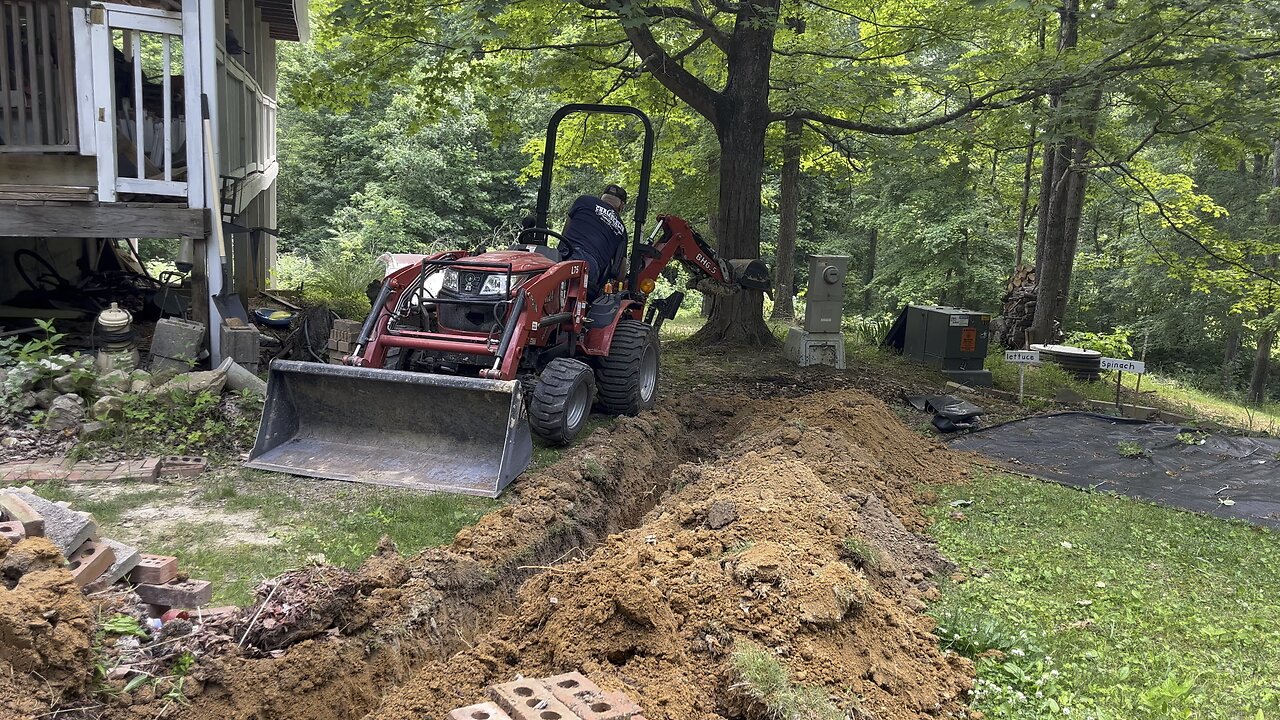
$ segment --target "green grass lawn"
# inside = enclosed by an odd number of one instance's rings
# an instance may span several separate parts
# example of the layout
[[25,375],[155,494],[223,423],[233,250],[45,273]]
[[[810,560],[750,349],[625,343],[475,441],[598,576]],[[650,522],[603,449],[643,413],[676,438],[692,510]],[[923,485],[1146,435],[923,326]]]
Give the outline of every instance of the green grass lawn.
[[473,524],[486,512],[499,506],[497,501],[458,495],[431,494],[335,481],[304,479],[257,471],[231,469],[162,485],[112,486],[44,484],[36,492],[49,500],[69,500],[75,509],[93,513],[100,525],[100,534],[138,547],[142,552],[177,556],[182,570],[193,577],[213,580],[214,604],[249,604],[253,588],[263,580],[305,563],[323,561],[353,568],[370,555],[383,535],[390,537],[404,555],[449,542],[460,528]]
[[1023,478],[977,474],[970,485],[946,487],[932,513],[933,531],[945,556],[957,563],[964,582],[949,582],[930,612],[939,618],[943,643],[972,658],[994,648],[993,657],[979,658],[976,708],[992,718],[1198,719],[1263,720],[1280,717],[1280,534],[1245,525]]

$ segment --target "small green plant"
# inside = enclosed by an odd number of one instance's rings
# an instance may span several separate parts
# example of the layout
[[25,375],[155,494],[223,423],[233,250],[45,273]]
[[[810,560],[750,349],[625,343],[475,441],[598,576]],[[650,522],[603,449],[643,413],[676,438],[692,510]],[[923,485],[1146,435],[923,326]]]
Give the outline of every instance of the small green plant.
[[945,650],[951,650],[972,660],[992,650],[1017,657],[1044,653],[1038,643],[1025,632],[1018,632],[992,615],[961,609],[943,609],[934,616],[938,624],[937,633],[940,646]]
[[130,616],[121,614],[117,614],[102,624],[101,628],[105,632],[110,634],[125,635],[131,635],[145,638],[149,636],[147,632],[136,619]]
[[846,715],[832,703],[823,688],[792,684],[786,670],[776,658],[765,649],[752,643],[740,642],[731,659],[734,675],[737,679],[734,688],[745,694],[750,699],[763,705],[770,715],[778,720],[842,720]]
[[602,482],[606,477],[606,472],[599,462],[592,458],[588,458],[583,462],[582,471],[584,477],[593,482]]
[[1136,442],[1130,441],[1121,441],[1116,445],[1117,453],[1122,457],[1134,459],[1148,457],[1148,452],[1143,446]]
[[860,568],[874,571],[882,568],[882,556],[878,549],[860,538],[850,536],[843,539],[841,543],[841,555],[848,557]]
[[1206,436],[1204,434],[1195,432],[1181,432],[1175,438],[1178,443],[1185,445],[1196,445],[1203,444]]
[[56,332],[52,320],[37,319],[35,321],[44,334],[44,338],[29,341],[19,349],[17,355],[19,360],[26,362],[37,362],[56,353],[65,334]]

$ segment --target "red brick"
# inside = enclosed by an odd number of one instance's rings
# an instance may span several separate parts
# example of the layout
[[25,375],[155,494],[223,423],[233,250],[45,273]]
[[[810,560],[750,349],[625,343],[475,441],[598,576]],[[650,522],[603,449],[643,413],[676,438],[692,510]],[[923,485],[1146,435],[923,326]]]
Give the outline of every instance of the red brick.
[[71,573],[77,586],[82,588],[91,583],[110,568],[115,561],[114,553],[110,547],[90,540],[83,543],[68,559]]
[[136,584],[145,584],[162,585],[168,583],[177,577],[178,569],[177,557],[143,554],[139,563],[129,574],[130,581]]
[[640,712],[640,708],[622,693],[605,693],[594,683],[579,673],[573,672],[548,678],[543,682],[561,702],[583,720],[628,720]]
[[512,720],[498,705],[492,702],[485,702],[452,710],[448,716],[448,720]]
[[574,713],[566,706],[554,697],[548,689],[536,680],[528,679],[489,687],[487,691],[490,697],[511,716],[512,720],[574,720]]
[[15,544],[26,537],[25,529],[21,523],[17,521],[9,521],[5,522],[0,522],[0,536],[8,540],[11,544]]
[[149,458],[142,460],[124,462],[115,470],[111,479],[116,480],[138,480],[143,481],[157,479],[162,461],[158,458]]
[[172,608],[193,608],[209,603],[212,594],[210,581],[193,579],[181,582],[176,581],[164,584],[139,584],[133,590],[144,603]]
[[26,537],[36,537],[44,535],[44,518],[22,499],[12,494],[0,494],[0,508],[3,512],[5,519],[20,522],[24,529]]

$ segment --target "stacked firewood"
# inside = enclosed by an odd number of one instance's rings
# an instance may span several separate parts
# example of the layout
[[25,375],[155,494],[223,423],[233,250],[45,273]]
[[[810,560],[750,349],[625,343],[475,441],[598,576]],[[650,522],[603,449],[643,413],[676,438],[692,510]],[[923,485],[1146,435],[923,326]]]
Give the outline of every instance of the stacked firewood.
[[1009,281],[1002,302],[1001,322],[997,330],[999,343],[1006,348],[1015,349],[1024,349],[1028,342],[1028,333],[1033,324],[1036,306],[1037,289],[1035,268],[1020,265]]

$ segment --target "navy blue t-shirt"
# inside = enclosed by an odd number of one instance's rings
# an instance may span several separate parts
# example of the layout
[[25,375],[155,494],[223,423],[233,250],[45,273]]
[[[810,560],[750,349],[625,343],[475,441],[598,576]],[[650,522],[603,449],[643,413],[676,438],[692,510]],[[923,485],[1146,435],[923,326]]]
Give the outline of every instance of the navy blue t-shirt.
[[575,200],[568,213],[569,221],[566,236],[574,251],[570,257],[587,261],[590,268],[589,285],[594,286],[598,285],[603,274],[611,265],[618,249],[626,240],[626,228],[614,209],[596,197],[584,195]]

